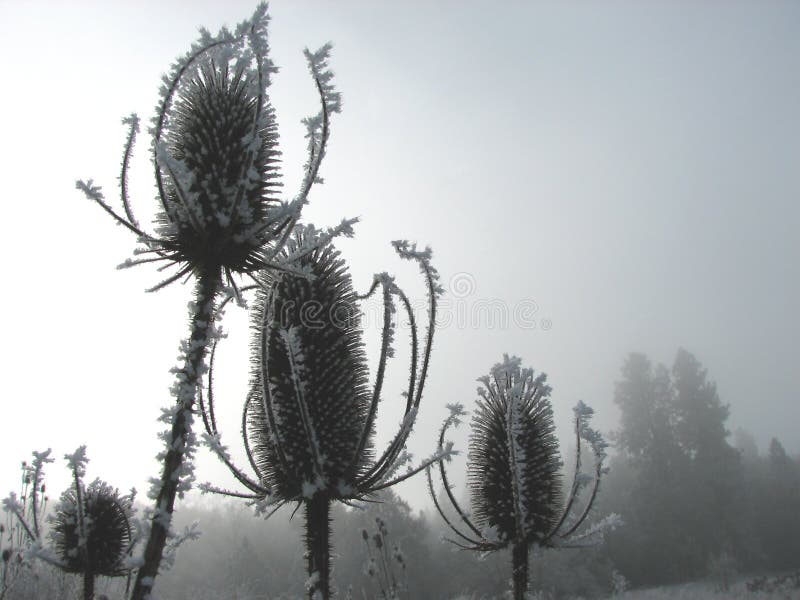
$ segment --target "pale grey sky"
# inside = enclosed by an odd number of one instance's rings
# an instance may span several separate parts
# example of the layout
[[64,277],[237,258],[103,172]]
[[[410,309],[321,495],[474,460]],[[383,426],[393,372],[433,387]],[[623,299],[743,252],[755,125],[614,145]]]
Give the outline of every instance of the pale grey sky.
[[[437,334],[427,391],[411,447],[420,457],[429,454],[448,401],[472,405],[476,380],[507,351],[549,374],[560,433],[568,433],[571,408],[580,398],[596,408],[601,429],[614,427],[613,385],[627,352],[640,351],[669,365],[679,345],[696,353],[731,409],[730,428],[743,427],[755,434],[762,451],[774,435],[792,452],[799,452],[800,395],[797,390],[800,222],[800,5],[796,2],[315,2],[275,0],[270,7],[272,57],[281,69],[271,88],[281,130],[287,196],[299,186],[304,144],[300,118],[316,110],[316,99],[300,50],[334,41],[332,62],[345,110],[335,118],[322,186],[314,192],[306,219],[327,226],[346,216],[362,216],[355,239],[340,244],[360,288],[378,271],[392,271],[417,299],[423,292],[415,269],[395,258],[388,241],[403,237],[431,245],[446,288],[445,324]],[[114,270],[131,252],[135,241],[74,189],[74,179],[93,177],[114,198],[125,131],[119,119],[132,111],[151,117],[161,74],[194,41],[198,25],[215,30],[252,14],[254,2],[27,2],[0,0],[0,49],[6,58],[0,105],[0,151],[6,207],[1,239],[5,284],[0,306],[6,319],[0,414],[0,493],[16,487],[18,461],[50,445],[58,456],[85,442],[92,461],[89,472],[122,487],[140,487],[155,471],[159,406],[166,406],[179,341],[186,333],[190,287],[177,285],[153,295],[143,290],[159,280],[153,269]],[[224,434],[233,446],[247,372],[245,315],[230,313],[228,347],[221,350],[220,411],[230,415]],[[155,208],[146,137],[141,136],[132,180],[134,203],[144,222]],[[399,351],[382,410],[382,437],[397,423],[407,356]],[[205,453],[198,458],[200,480],[218,477],[214,458]],[[399,490],[417,506],[425,505],[422,479]],[[67,484],[61,460],[49,470],[52,491]],[[499,322],[497,307],[507,307],[512,322]]]

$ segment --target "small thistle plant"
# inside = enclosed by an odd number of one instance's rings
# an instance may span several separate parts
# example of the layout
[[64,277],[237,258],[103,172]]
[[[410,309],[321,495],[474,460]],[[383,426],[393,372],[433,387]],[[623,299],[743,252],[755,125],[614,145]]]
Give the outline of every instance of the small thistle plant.
[[[192,460],[196,445],[192,429],[196,398],[210,343],[220,335],[214,323],[215,306],[224,291],[241,300],[236,278],[243,276],[255,279],[255,274],[267,270],[301,273],[294,265],[306,248],[298,248],[298,254],[284,251],[314,182],[322,182],[319,173],[329,134],[329,116],[340,110],[340,97],[331,84],[332,74],[328,68],[329,43],[316,52],[304,51],[320,98],[320,113],[305,120],[309,155],[299,195],[291,201],[280,202],[276,195],[279,185],[276,117],[266,94],[271,75],[277,70],[268,57],[267,6],[260,3],[253,16],[230,31],[224,27],[216,37],[202,29],[200,40],[172,68],[164,81],[150,132],[152,160],[160,205],[154,233],[147,233],[136,220],[128,196],[127,181],[131,154],[140,122],[135,114],[123,120],[129,129],[119,178],[123,215],[114,210],[92,180],[76,183],[85,195],[136,236],[140,246],[121,268],[146,263],[163,263],[161,269],[173,269],[173,273],[150,290],[156,290],[182,278],[196,279],[195,300],[189,304],[190,336],[181,345],[181,365],[174,369],[176,380],[172,392],[177,402],[161,415],[168,428],[163,435],[165,450],[158,456],[163,466],[160,478],[154,480],[149,496],[154,502],[148,536],[133,592],[133,600],[144,600],[150,593],[171,533],[170,524],[176,498],[192,487]],[[346,221],[314,240],[321,244],[342,233],[350,234],[353,221]]]
[[48,518],[50,525],[49,537],[52,546],[44,547],[42,531],[42,505],[36,491],[43,492],[43,465],[54,460],[49,458],[50,450],[34,454],[31,495],[28,503],[17,501],[13,494],[3,501],[4,509],[14,516],[27,537],[27,554],[43,561],[65,572],[83,575],[83,600],[94,600],[95,581],[98,576],[113,577],[130,576],[131,568],[130,557],[136,543],[134,532],[133,509],[134,491],[129,495],[121,496],[118,491],[97,478],[87,486],[83,482],[87,460],[84,445],[65,457],[73,476],[73,485],[63,493],[52,514]]
[[[289,502],[305,508],[309,598],[330,599],[331,544],[330,539],[330,503],[360,501],[409,477],[450,453],[445,447],[417,467],[397,476],[397,470],[411,460],[405,449],[421,401],[431,353],[437,297],[441,292],[436,271],[430,263],[431,250],[420,251],[406,242],[393,243],[401,258],[417,261],[425,278],[429,296],[427,333],[421,349],[417,326],[408,298],[387,274],[378,275],[368,293],[359,297],[355,293],[344,261],[332,246],[318,247],[303,256],[299,263],[312,277],[264,271],[260,295],[255,309],[251,389],[243,410],[244,446],[254,477],[235,466],[221,441],[214,416],[214,395],[210,380],[208,402],[202,406],[207,442],[248,491],[240,493],[206,485],[205,490],[251,499],[260,511],[271,513]],[[395,296],[406,309],[411,331],[411,361],[404,418],[396,435],[384,452],[377,456],[372,442],[387,361],[391,355],[395,324]],[[358,301],[374,294],[379,287],[383,290],[384,314],[381,349],[374,386],[369,389],[367,360],[363,346]],[[287,253],[308,245],[315,232],[310,228],[298,231],[288,244]]]
[[[592,543],[602,536],[603,531],[616,525],[619,519],[615,514],[580,532],[597,496],[607,445],[600,434],[587,425],[593,410],[581,402],[575,407],[576,459],[574,478],[565,503],[562,494],[561,467],[549,396],[551,390],[543,373],[535,377],[532,369],[523,369],[519,358],[505,356],[503,362],[495,365],[488,376],[482,377],[469,443],[468,470],[472,509],[471,515],[462,509],[452,492],[443,461],[438,465],[447,498],[462,524],[461,529],[452,522],[436,497],[430,467],[427,474],[430,492],[437,510],[457,538],[447,540],[461,548],[485,553],[511,547],[513,592],[515,600],[524,600],[528,587],[528,558],[531,547],[575,547]],[[581,441],[590,444],[595,460],[593,476],[583,475],[581,465]],[[451,405],[452,414],[441,429],[439,445],[442,449],[446,432],[464,413],[461,405]],[[576,509],[582,489],[592,481],[591,491],[581,510]]]

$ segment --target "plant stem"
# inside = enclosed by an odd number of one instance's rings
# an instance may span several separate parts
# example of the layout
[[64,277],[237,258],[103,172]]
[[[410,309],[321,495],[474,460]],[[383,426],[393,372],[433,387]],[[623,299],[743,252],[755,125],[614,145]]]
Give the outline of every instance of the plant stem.
[[83,582],[83,600],[94,600],[95,594],[94,595],[95,582],[95,578],[94,573],[87,569],[84,573]]
[[529,548],[528,544],[523,541],[514,543],[512,550],[512,574],[513,582],[514,600],[525,600],[525,596],[528,586],[528,562]]
[[329,500],[321,494],[317,494],[305,502],[306,516],[306,531],[307,567],[309,577],[308,596],[309,600],[330,600],[330,556],[331,552],[330,539],[330,531]]
[[186,443],[191,433],[191,418],[203,369],[204,360],[209,344],[209,332],[213,319],[215,298],[222,287],[218,269],[209,269],[197,274],[196,298],[190,324],[191,332],[184,356],[184,365],[177,373],[177,401],[178,407],[172,419],[171,433],[163,461],[163,470],[157,495],[150,533],[144,551],[144,562],[137,573],[131,600],[145,600],[149,597],[161,562],[180,481],[180,475],[186,456]]

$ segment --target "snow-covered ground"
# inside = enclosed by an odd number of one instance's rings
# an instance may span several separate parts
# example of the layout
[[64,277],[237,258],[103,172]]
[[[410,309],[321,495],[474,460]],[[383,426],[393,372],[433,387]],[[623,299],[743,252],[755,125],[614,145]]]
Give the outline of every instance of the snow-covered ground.
[[[727,591],[720,591],[716,583],[710,581],[696,582],[633,590],[608,596],[605,600],[800,600],[800,573],[792,579],[786,577],[783,581],[778,577],[765,578],[765,585],[759,590],[749,590],[747,583],[755,581],[751,578],[733,583]],[[451,600],[510,600],[511,594],[495,598],[463,595]],[[528,594],[528,600],[554,600],[560,596],[542,592]],[[569,600],[587,600],[581,596],[570,597]]]
[[800,600],[800,587],[796,586],[797,581],[787,579],[782,582],[776,577],[765,579],[765,584],[760,591],[751,591],[746,584],[754,579],[742,580],[731,585],[728,591],[720,591],[714,582],[697,582],[652,588],[634,590],[608,597],[613,599],[628,600],[704,600],[708,599],[729,600]]

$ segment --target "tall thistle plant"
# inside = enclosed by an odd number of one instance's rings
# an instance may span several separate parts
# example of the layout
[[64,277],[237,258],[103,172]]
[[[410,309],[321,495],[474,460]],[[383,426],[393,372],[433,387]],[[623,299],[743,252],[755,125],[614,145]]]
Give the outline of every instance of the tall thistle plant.
[[88,461],[84,445],[65,457],[73,476],[73,485],[63,493],[52,514],[48,518],[50,525],[50,547],[43,544],[43,517],[38,495],[43,491],[43,464],[54,461],[49,457],[50,451],[35,453],[31,471],[33,484],[30,490],[31,496],[26,504],[17,500],[13,494],[3,501],[4,509],[14,515],[28,539],[28,554],[68,573],[81,575],[83,580],[83,600],[94,600],[95,581],[98,576],[113,577],[129,576],[131,572],[131,555],[137,541],[133,519],[133,503],[135,492],[124,496],[105,482],[96,479],[87,486],[83,482]]
[[[279,155],[275,117],[266,92],[275,68],[268,56],[266,4],[260,4],[252,18],[238,25],[233,32],[223,28],[216,37],[202,29],[200,40],[173,65],[161,88],[161,96],[150,130],[152,159],[160,206],[154,233],[147,233],[135,219],[128,196],[127,181],[130,157],[140,121],[135,114],[123,120],[129,127],[120,176],[121,200],[124,216],[113,209],[93,181],[79,181],[76,186],[137,237],[140,246],[123,267],[153,262],[175,272],[151,289],[156,290],[183,277],[196,279],[195,299],[189,305],[190,335],[181,345],[182,364],[174,370],[177,378],[173,390],[176,401],[161,417],[169,426],[164,434],[165,450],[158,456],[164,467],[149,494],[156,505],[151,514],[150,532],[134,588],[133,600],[141,600],[150,594],[169,535],[175,500],[191,487],[195,440],[192,424],[197,388],[205,368],[204,361],[210,342],[219,335],[214,323],[215,305],[223,289],[238,297],[237,276],[252,277],[262,269],[295,272],[298,257],[309,249],[295,247],[296,253],[283,250],[318,175],[329,134],[329,115],[340,110],[340,96],[334,91],[328,66],[329,44],[315,52],[304,51],[320,97],[321,111],[306,120],[309,156],[300,193],[293,201],[282,202],[277,199]],[[317,240],[318,244],[340,233],[349,233],[353,221],[346,221]]]
[[[215,417],[213,386],[213,351],[207,402],[202,405],[208,443],[247,491],[237,492],[206,486],[206,490],[250,499],[261,513],[270,514],[289,502],[304,507],[308,572],[307,589],[309,598],[327,600],[331,595],[330,575],[331,569],[330,504],[362,500],[409,477],[451,453],[446,447],[414,469],[405,448],[421,401],[431,355],[437,299],[441,292],[437,273],[430,262],[431,250],[420,251],[406,242],[393,243],[401,258],[417,261],[425,279],[429,295],[427,332],[422,342],[409,300],[388,274],[378,275],[366,296],[356,296],[345,262],[331,245],[316,249],[302,257],[299,264],[310,272],[311,278],[269,271],[262,272],[262,287],[253,317],[252,374],[251,387],[242,412],[244,447],[253,475],[236,466],[221,441]],[[405,309],[411,332],[411,360],[403,420],[395,437],[379,456],[374,447],[375,420],[381,396],[387,361],[392,354],[396,297]],[[370,390],[360,319],[359,301],[373,294],[382,289],[384,309],[381,347],[375,383]],[[285,249],[290,253],[310,244],[316,232],[308,228],[295,234]],[[398,469],[405,464],[408,470],[398,475]]]
[[[596,542],[608,528],[616,526],[619,517],[612,515],[592,526],[581,529],[596,499],[604,467],[606,443],[600,434],[587,425],[594,411],[581,402],[575,407],[576,459],[574,477],[565,501],[562,493],[561,464],[549,396],[551,390],[543,373],[535,377],[533,369],[523,369],[519,358],[505,356],[503,362],[495,365],[488,376],[480,378],[479,397],[469,440],[468,471],[472,510],[471,515],[461,507],[453,494],[444,464],[440,461],[439,470],[445,493],[453,511],[445,511],[435,493],[430,467],[427,473],[430,492],[436,507],[456,538],[448,540],[460,548],[484,552],[511,548],[514,600],[524,600],[528,587],[528,560],[531,547],[576,547]],[[592,475],[582,473],[582,443],[588,443],[594,455],[594,466]],[[441,429],[439,444],[441,450],[448,429],[463,412],[461,405],[452,405],[453,414]],[[461,524],[457,526],[447,515],[454,512]],[[589,485],[589,492],[581,493]]]

